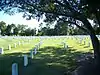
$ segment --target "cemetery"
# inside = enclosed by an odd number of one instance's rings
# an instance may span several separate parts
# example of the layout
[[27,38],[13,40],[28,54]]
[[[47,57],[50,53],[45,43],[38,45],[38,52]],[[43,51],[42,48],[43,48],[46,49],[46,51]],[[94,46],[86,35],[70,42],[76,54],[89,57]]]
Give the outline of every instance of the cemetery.
[[[32,74],[39,75],[65,75],[63,74],[67,72],[67,70],[71,72],[73,71],[79,66],[78,63],[82,61],[83,63],[86,58],[88,61],[88,57],[93,57],[93,50],[92,45],[90,39],[90,38],[87,34],[86,36],[84,35],[82,36],[81,34],[80,36],[76,35],[77,36],[54,36],[48,37],[50,36],[45,36],[37,37],[39,36],[34,36],[30,38],[30,36],[26,37],[16,37],[18,36],[12,37],[8,36],[8,37],[3,36],[0,38],[0,42],[4,42],[2,43],[0,43],[0,75],[34,75]],[[24,43],[21,42],[23,41]],[[76,39],[77,37],[77,41]],[[85,39],[86,38],[88,39]]]
[[0,52],[0,75],[100,75],[100,1],[98,0],[0,0]]

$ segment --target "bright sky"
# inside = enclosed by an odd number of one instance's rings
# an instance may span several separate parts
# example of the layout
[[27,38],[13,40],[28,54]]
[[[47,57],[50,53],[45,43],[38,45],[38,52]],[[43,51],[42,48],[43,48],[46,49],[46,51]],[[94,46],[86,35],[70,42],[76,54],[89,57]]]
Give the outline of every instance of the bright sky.
[[[2,13],[4,12],[0,12],[0,21],[3,21],[7,24],[13,24],[11,23],[18,24],[22,24],[27,25],[31,28],[38,28],[36,29],[40,28],[38,27],[41,22],[43,22],[43,20],[40,20],[39,22],[35,19],[30,20],[26,20],[26,19],[22,17],[24,15],[22,13],[18,13],[12,16],[11,16],[7,14]],[[93,21],[91,20],[89,20],[92,25],[93,23]]]
[[26,20],[26,19],[22,17],[24,15],[22,13],[18,13],[12,16],[11,16],[7,14],[2,13],[4,12],[0,12],[0,21],[3,21],[7,23],[5,24],[13,24],[11,23],[18,24],[22,24],[27,25],[32,28],[38,28],[40,22],[41,24],[42,20],[39,22],[38,21],[34,19],[30,20]]

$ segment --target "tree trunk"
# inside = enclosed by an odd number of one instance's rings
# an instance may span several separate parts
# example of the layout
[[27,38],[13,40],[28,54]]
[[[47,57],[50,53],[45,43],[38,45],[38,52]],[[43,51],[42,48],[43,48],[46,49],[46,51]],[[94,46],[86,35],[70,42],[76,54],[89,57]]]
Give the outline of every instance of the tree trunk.
[[91,25],[87,19],[82,19],[82,23],[83,22],[85,27],[86,27],[89,32],[90,37],[92,42],[92,44],[94,51],[94,58],[95,62],[94,60],[96,66],[100,68],[100,44],[98,38],[97,38],[94,30]]
[[98,39],[95,34],[91,33],[90,35],[93,47],[94,51],[94,55],[95,65],[99,67],[100,67],[100,44]]
[[86,27],[91,39],[93,48],[94,50],[94,58],[95,66],[96,66],[100,68],[100,44],[98,38],[97,38],[94,30],[92,26],[88,20],[86,19],[88,18],[86,18],[83,16],[79,18],[80,20],[81,21],[82,21],[85,27]]

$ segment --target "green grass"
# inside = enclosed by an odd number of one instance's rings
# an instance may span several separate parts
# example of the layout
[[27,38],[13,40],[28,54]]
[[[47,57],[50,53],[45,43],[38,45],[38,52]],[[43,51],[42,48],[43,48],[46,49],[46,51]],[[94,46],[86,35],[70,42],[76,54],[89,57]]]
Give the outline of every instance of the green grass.
[[[28,39],[12,39],[8,38],[10,39],[0,39],[0,42],[3,42],[1,43],[0,44],[1,47],[4,47],[4,54],[2,55],[0,55],[0,75],[11,75],[11,67],[13,63],[18,63],[19,75],[64,75],[64,71],[65,72],[74,70],[77,66],[76,60],[77,56],[84,54],[88,52],[93,52],[92,49],[92,45],[89,47],[87,47],[87,44],[86,45],[81,44],[77,43],[77,40],[69,38],[70,39],[65,38],[57,39],[56,40],[52,39],[45,39],[44,38],[43,43],[38,51],[38,52],[34,57],[32,60],[30,57],[30,52],[29,54],[30,50],[32,50],[35,46],[35,45],[39,43],[40,39],[36,38],[38,39],[31,39],[29,43],[28,44]],[[23,55],[24,55],[27,54],[29,58],[29,63],[27,67],[24,67],[23,64]],[[19,47],[17,44],[17,48],[14,48],[14,43],[18,43],[18,41],[24,41],[24,45],[21,44]],[[61,42],[65,42],[68,46],[69,48],[65,50],[62,45]],[[8,45],[11,44],[12,48],[11,50],[8,50]],[[87,42],[91,40],[90,39],[86,39],[87,43],[89,43]]]

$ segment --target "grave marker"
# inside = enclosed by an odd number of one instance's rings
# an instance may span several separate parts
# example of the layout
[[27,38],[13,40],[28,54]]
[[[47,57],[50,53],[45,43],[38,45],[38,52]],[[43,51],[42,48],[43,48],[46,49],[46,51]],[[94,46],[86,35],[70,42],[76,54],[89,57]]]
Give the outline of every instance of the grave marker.
[[84,42],[84,46],[86,44],[85,40]]
[[21,44],[19,40],[18,45],[20,45]]
[[36,56],[37,52],[37,48],[34,48],[34,53]]
[[30,52],[30,56],[33,60],[33,50],[31,50]]
[[8,50],[11,50],[11,45],[9,43],[8,47]]
[[88,47],[90,47],[90,42],[88,42]]
[[19,64],[16,63],[12,64],[12,75],[18,75],[18,65]]
[[24,55],[24,66],[26,67],[28,64],[28,56],[26,55]]
[[14,48],[16,48],[17,47],[15,42],[14,44]]
[[24,41],[22,41],[22,45],[24,45]]
[[64,47],[64,49],[66,49],[66,45],[67,44],[63,43]]
[[0,48],[0,54],[4,54],[3,48]]
[[65,45],[65,49],[68,49],[68,45]]

